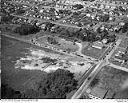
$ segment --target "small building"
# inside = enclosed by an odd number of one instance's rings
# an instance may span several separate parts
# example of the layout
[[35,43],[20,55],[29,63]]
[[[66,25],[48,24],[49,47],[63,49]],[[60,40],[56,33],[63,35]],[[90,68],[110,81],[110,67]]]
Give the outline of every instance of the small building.
[[91,91],[91,93],[89,95],[90,98],[95,99],[103,99],[105,96],[107,92],[108,91],[104,89],[99,87],[94,87]]
[[109,41],[107,39],[103,39],[102,42],[103,43],[105,44]]
[[92,47],[99,49],[102,49],[103,47],[103,46],[102,42],[98,41],[97,41],[93,43]]

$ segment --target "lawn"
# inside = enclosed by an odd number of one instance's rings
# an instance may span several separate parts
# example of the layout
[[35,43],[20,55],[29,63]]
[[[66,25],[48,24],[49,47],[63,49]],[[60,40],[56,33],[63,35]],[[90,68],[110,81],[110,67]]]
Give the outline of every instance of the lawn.
[[[57,45],[53,44],[48,44],[56,48],[60,49],[64,51],[68,51],[73,52],[77,51],[79,47],[75,44],[73,44],[73,42],[65,40],[66,39],[62,39],[60,38],[56,37],[54,38],[58,43],[60,45],[55,44]],[[42,43],[40,44],[49,45],[46,43],[48,43],[46,35],[45,37],[42,37],[38,39],[38,42]]]
[[96,77],[97,79],[98,77],[99,81],[97,85],[97,86],[102,88],[105,89],[114,91],[115,93],[121,91],[123,88],[124,90],[124,85],[126,82],[128,78],[128,73],[124,71],[120,70],[107,66],[105,66],[105,68],[104,66]]
[[82,53],[87,56],[89,56],[96,59],[99,59],[102,54],[103,56],[104,51],[105,53],[106,47],[101,49],[99,49],[92,47],[89,45],[87,46],[84,48],[83,47]]

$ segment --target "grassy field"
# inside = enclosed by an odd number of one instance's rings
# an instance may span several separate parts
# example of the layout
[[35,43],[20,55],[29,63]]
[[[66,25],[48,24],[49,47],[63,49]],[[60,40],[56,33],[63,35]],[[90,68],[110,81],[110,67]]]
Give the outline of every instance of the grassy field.
[[17,90],[22,90],[33,87],[34,89],[33,84],[34,84],[42,79],[46,73],[42,71],[32,70],[34,71],[20,69],[19,67],[19,69],[15,69],[14,65],[17,59],[19,59],[21,56],[24,57],[26,52],[27,53],[28,53],[28,49],[26,49],[30,47],[30,46],[34,48],[35,47],[28,44],[21,42],[11,39],[7,38],[2,36],[2,40],[1,42],[2,46],[1,53],[2,51],[1,64],[2,73],[1,75],[2,79],[2,83],[4,84],[8,84],[11,87]]
[[96,59],[99,59],[102,54],[103,56],[104,51],[105,53],[106,47],[101,49],[99,49],[92,47],[89,45],[87,46],[84,48],[83,47],[82,53],[87,56],[89,56]]
[[[60,45],[57,45],[49,44],[56,48],[60,49],[64,51],[68,51],[73,52],[77,51],[79,47],[75,44],[73,44],[73,42],[65,40],[66,39],[62,39],[60,38],[56,37],[54,38],[58,43]],[[38,43],[39,42],[42,44],[49,45],[47,39],[46,35],[45,37],[42,37],[38,39]]]
[[109,90],[111,90],[115,92],[115,93],[120,91],[125,88],[124,86],[128,78],[128,73],[124,71],[120,70],[107,66],[105,66],[105,68],[104,66],[96,77],[96,79],[97,77],[99,81],[98,82],[96,86],[97,86],[104,89]]

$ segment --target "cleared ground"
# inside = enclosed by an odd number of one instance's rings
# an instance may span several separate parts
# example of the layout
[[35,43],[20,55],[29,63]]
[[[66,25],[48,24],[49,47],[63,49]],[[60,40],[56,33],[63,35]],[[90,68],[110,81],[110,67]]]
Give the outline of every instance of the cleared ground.
[[76,79],[79,79],[84,73],[85,72],[91,67],[91,64],[86,62],[86,61],[76,58],[70,56],[62,55],[54,53],[49,53],[42,50],[32,49],[31,48],[29,49],[30,53],[28,55],[27,53],[25,57],[20,57],[22,58],[18,59],[15,65],[15,68],[19,68],[29,70],[39,70],[44,71],[48,73],[52,71],[54,71],[58,69],[63,69],[68,70],[73,73],[74,73]]

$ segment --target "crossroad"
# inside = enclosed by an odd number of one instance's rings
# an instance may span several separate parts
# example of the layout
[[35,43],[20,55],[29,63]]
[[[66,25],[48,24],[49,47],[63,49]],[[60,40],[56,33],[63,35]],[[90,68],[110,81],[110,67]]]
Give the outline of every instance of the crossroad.
[[101,69],[105,64],[106,60],[100,60],[98,64],[90,74],[89,77],[91,77],[91,79],[87,78],[85,80],[81,86],[71,98],[72,99],[77,99],[81,97],[84,92],[88,89],[88,87],[95,77],[99,72]]
[[[90,74],[85,80],[81,86],[71,98],[73,99],[77,99],[81,97],[83,93],[87,90],[89,86],[92,81],[102,68],[103,67],[106,65],[110,66],[114,68],[128,72],[128,69],[124,67],[118,66],[111,63],[109,63],[108,59],[111,57],[114,52],[118,47],[122,40],[122,37],[118,37],[120,38],[116,41],[116,44],[113,49],[112,49],[108,55],[106,55],[106,58],[99,61],[99,62],[92,72]],[[88,78],[91,78],[89,81]]]

